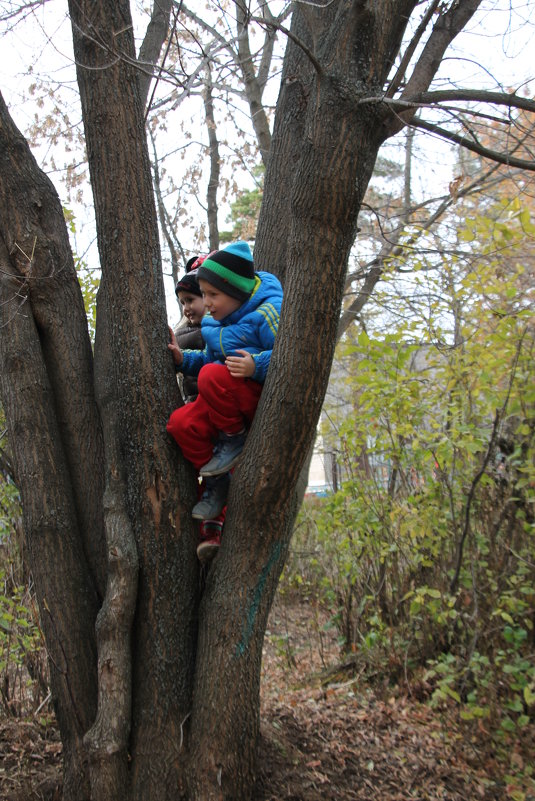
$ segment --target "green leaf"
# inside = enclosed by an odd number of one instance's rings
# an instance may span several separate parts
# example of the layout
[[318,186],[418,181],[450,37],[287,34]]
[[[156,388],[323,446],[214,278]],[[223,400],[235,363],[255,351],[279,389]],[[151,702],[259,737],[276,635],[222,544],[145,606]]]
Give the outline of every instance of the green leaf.
[[459,694],[450,687],[446,685],[442,688],[444,692],[458,703],[460,704],[461,703],[461,699]]
[[535,703],[535,694],[534,690],[535,688],[535,684],[526,685],[523,689],[523,695],[526,705],[530,706]]

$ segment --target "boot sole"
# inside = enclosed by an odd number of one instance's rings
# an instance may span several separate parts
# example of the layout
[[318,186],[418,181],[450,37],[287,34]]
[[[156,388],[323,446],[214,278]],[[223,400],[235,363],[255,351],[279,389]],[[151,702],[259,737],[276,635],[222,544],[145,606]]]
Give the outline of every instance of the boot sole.
[[200,469],[199,473],[201,477],[215,477],[223,475],[231,470],[238,462],[241,457],[241,451],[234,459],[223,467],[217,468],[207,471],[203,468]]
[[197,558],[202,562],[210,560],[216,555],[219,550],[220,546],[219,544],[211,543],[201,543],[197,548]]

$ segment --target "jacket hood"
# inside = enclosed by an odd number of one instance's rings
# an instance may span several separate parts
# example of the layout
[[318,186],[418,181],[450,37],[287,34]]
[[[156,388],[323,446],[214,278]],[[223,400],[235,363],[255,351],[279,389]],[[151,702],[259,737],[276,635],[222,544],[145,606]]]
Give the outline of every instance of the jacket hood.
[[243,303],[240,307],[221,321],[222,326],[237,322],[245,316],[259,307],[268,299],[272,300],[278,296],[282,302],[283,294],[282,287],[278,278],[271,273],[263,271],[255,272],[255,285],[249,299]]

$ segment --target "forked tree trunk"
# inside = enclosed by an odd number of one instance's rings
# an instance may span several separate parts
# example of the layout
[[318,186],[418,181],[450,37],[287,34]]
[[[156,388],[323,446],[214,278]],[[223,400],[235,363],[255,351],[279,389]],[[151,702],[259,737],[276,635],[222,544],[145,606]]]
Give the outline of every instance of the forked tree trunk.
[[[294,489],[314,437],[334,351],[348,255],[354,239],[358,213],[381,142],[397,128],[387,110],[365,98],[380,96],[416,0],[340,1],[316,7],[296,3],[291,32],[305,42],[306,52],[292,38],[287,50],[255,252],[256,266],[279,273],[285,285],[285,302],[269,375],[242,459],[233,476],[222,548],[210,569],[200,599],[194,528],[189,513],[194,495],[193,475],[165,434],[166,419],[179,397],[169,352],[163,283],[129,7],[127,0],[69,0],[76,60],[96,216],[102,280],[98,298],[95,368],[99,417],[93,395],[91,351],[59,201],[0,105],[1,386],[24,506],[26,532],[52,667],[54,693],[66,758],[65,800],[83,801],[90,795],[83,734],[91,756],[91,800],[176,801],[244,801],[252,796],[259,725],[259,687],[262,645],[269,611],[288,547],[297,505]],[[105,603],[99,616],[98,705],[94,622],[105,588],[106,557],[109,565]],[[438,44],[455,34],[444,24],[439,31]],[[418,86],[429,84],[432,68]]]
[[[340,35],[327,20],[325,30],[316,27],[315,55],[321,65],[329,65],[329,73],[314,74],[303,64],[303,83],[295,69],[301,58],[289,42],[276,116],[294,111],[291,133],[279,131],[279,140],[274,136],[265,187],[272,186],[271,169],[281,176],[280,166],[297,154],[290,177],[276,195],[270,193],[270,212],[255,246],[256,265],[276,271],[282,257],[286,261],[285,303],[268,379],[241,462],[233,475],[224,543],[216,567],[210,574],[201,607],[198,665],[212,664],[212,670],[196,671],[195,700],[192,722],[192,746],[195,799],[220,799],[243,798],[252,779],[254,745],[258,734],[258,682],[263,638],[268,614],[287,551],[296,510],[294,488],[314,438],[333,355],[348,254],[354,240],[358,210],[373,168],[381,137],[372,110],[359,111],[351,78],[367,83],[384,80],[385,74],[370,75],[373,54],[394,47],[403,30],[400,21],[385,33],[378,24],[362,26],[352,4],[346,4],[346,16],[338,11],[337,26],[346,33],[347,47],[340,46]],[[285,254],[272,264],[269,244],[282,229],[287,234]],[[306,30],[297,6],[291,30]],[[288,91],[301,102],[295,105],[287,99]],[[213,635],[224,624],[223,637]],[[288,81],[288,63],[293,71]],[[216,707],[219,715],[208,715]]]

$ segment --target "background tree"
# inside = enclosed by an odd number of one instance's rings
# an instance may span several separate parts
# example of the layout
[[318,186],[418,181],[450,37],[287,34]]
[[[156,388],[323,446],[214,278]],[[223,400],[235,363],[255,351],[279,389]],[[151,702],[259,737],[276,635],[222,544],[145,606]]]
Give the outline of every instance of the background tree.
[[[3,397],[23,503],[27,536],[51,660],[55,695],[66,758],[65,798],[142,798],[235,799],[251,797],[259,722],[259,683],[262,646],[267,617],[287,551],[297,507],[294,489],[313,440],[335,346],[347,264],[357,228],[358,214],[381,144],[415,119],[418,106],[443,99],[427,93],[446,49],[482,4],[403,1],[366,3],[343,1],[317,6],[294,5],[269,156],[255,251],[257,265],[273,265],[285,283],[286,300],[268,381],[241,461],[233,476],[224,543],[200,593],[190,508],[194,495],[193,476],[165,436],[166,417],[179,398],[166,340],[166,313],[140,83],[128,2],[83,2],[69,4],[102,272],[98,297],[94,368],[81,297],[58,199],[2,104],[0,111],[2,278],[0,353]],[[510,94],[492,100],[532,111],[534,105]],[[407,23],[423,10],[411,39]]]

